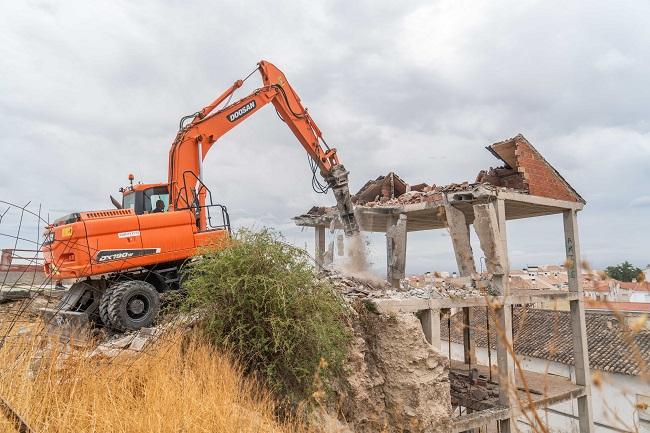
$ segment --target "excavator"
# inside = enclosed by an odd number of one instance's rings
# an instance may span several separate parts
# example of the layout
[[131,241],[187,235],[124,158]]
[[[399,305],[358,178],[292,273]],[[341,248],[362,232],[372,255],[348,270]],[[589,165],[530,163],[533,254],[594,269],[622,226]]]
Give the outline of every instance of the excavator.
[[[238,80],[206,107],[181,119],[178,132],[169,151],[168,182],[151,184],[133,183],[134,175],[129,175],[130,185],[121,189],[122,202],[110,196],[116,209],[78,212],[67,215],[46,226],[42,246],[45,273],[55,281],[75,280],[56,308],[41,311],[56,323],[91,321],[119,331],[134,330],[150,326],[160,313],[160,294],[180,288],[184,264],[206,248],[219,248],[230,235],[230,221],[226,206],[212,202],[212,193],[204,183],[204,158],[219,138],[243,122],[269,103],[273,105],[279,117],[290,129],[309,156],[314,191],[322,193],[333,192],[346,237],[360,233],[349,192],[347,171],[339,161],[336,149],[328,147],[320,130],[281,71],[268,61],[260,61],[255,70],[242,80]],[[230,103],[234,94],[257,70],[261,74],[263,85],[238,101]],[[317,168],[326,183],[321,182],[316,175]]]

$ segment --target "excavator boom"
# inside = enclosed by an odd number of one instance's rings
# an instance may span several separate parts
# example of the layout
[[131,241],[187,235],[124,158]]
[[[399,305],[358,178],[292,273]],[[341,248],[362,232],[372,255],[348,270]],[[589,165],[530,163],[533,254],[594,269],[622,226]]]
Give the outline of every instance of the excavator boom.
[[203,161],[209,150],[219,138],[251,116],[268,103],[272,103],[278,114],[291,130],[320,171],[328,185],[318,192],[333,191],[344,230],[347,236],[356,235],[359,231],[350,197],[348,183],[348,173],[338,159],[336,148],[330,148],[322,138],[322,133],[301,102],[297,94],[281,71],[269,62],[260,61],[257,69],[261,73],[264,86],[257,89],[247,96],[214,112],[214,110],[243,84],[242,80],[237,81],[209,105],[193,115],[193,119],[186,126],[182,125],[170,150],[169,163],[170,209],[186,208],[198,203],[201,209],[200,228],[205,230],[204,201],[205,189],[201,188],[203,180]]

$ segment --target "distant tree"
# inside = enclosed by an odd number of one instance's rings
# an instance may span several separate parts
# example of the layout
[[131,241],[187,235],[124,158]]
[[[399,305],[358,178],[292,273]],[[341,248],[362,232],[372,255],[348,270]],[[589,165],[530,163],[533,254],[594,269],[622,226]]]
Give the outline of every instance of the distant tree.
[[625,261],[619,265],[607,267],[605,270],[609,277],[613,278],[617,280],[622,281],[629,282],[638,277],[642,270],[639,268],[634,266],[627,261]]

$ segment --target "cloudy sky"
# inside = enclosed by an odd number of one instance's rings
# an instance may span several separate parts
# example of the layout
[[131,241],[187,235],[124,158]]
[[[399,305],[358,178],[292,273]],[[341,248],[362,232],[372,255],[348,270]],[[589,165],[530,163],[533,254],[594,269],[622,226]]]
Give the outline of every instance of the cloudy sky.
[[[179,118],[204,106],[236,79],[245,77],[260,59],[270,60],[284,71],[330,143],[338,148],[355,191],[369,179],[393,170],[410,183],[426,182],[439,184],[473,179],[480,169],[499,164],[483,147],[522,132],[589,202],[579,217],[583,255],[596,268],[628,259],[639,267],[650,263],[650,84],[650,4],[645,1],[375,1],[250,1],[244,2],[172,1],[25,1],[0,4],[0,200],[39,206],[53,218],[73,211],[110,208],[108,196],[127,183],[128,172],[145,182],[166,181],[168,149],[177,129]],[[275,226],[297,245],[312,248],[313,233],[295,228],[289,219],[316,204],[333,204],[333,197],[313,193],[305,153],[287,128],[268,107],[223,138],[206,158],[206,181],[219,201],[227,205],[235,226]],[[563,262],[562,219],[556,216],[508,223],[512,266]],[[407,272],[456,269],[449,238],[442,230],[409,236]],[[383,267],[383,237],[375,235],[369,237],[377,269]],[[7,215],[0,225],[5,233],[15,228]],[[239,95],[256,87],[260,81],[253,76]]]

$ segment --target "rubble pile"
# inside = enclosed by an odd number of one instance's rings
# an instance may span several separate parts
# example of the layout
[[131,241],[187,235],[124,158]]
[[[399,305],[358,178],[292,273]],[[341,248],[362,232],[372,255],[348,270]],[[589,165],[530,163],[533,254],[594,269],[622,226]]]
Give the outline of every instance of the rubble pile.
[[90,352],[89,356],[93,357],[100,356],[112,358],[117,356],[126,351],[134,353],[141,352],[158,337],[162,335],[165,330],[161,327],[153,327],[149,328],[142,328],[135,332],[123,334],[115,334],[106,338],[105,340],[100,342],[95,349]]
[[482,275],[475,278],[470,277],[454,278],[438,278],[434,281],[426,284],[422,287],[413,286],[404,280],[399,290],[392,288],[387,281],[378,279],[369,280],[347,275],[337,271],[327,270],[320,274],[321,278],[328,280],[338,292],[348,299],[381,299],[436,298],[457,298],[480,297],[487,295],[492,295],[490,287],[490,280],[488,275]]
[[[433,183],[409,184],[394,172],[390,172],[386,175],[367,182],[351,199],[356,206],[372,208],[377,207],[396,207],[407,204],[443,202],[446,194],[474,190],[481,188],[498,191],[503,190],[565,200],[584,202],[582,198],[522,135],[500,142],[486,147],[503,165],[492,167],[480,171],[473,182],[467,181],[440,186]],[[318,208],[318,215],[311,212],[296,218],[299,225],[301,217],[334,215],[334,209]]]
[[523,173],[516,169],[504,164],[503,166],[480,171],[473,183],[467,181],[440,186],[433,184],[422,183],[411,186],[395,173],[391,172],[374,180],[369,181],[351,198],[356,205],[371,207],[392,206],[417,203],[442,201],[446,193],[468,190],[480,186],[504,188],[524,192],[528,192]]
[[486,377],[479,375],[476,370],[471,370],[468,375],[451,372],[449,373],[450,385],[452,396],[452,404],[457,405],[464,405],[471,400],[473,406],[480,406],[482,409],[498,405],[499,388],[498,384],[488,381]]
[[330,269],[325,269],[319,275],[319,277],[330,282],[336,290],[348,298],[369,297],[392,289],[387,281],[379,279],[370,279],[344,274],[336,270]]
[[476,181],[478,183],[486,183],[501,187],[509,188],[519,190],[527,190],[523,173],[522,173],[505,165],[497,168],[490,167],[489,170],[481,170],[477,176]]
[[[391,172],[385,176],[380,176],[376,179],[368,182],[351,198],[355,205],[369,208],[390,207],[420,203],[443,203],[445,194],[471,190],[479,187],[526,192],[526,186],[523,182],[523,175],[511,169],[501,167],[481,171],[478,175],[476,181],[471,183],[467,181],[445,185],[428,184],[424,183],[413,185],[406,184],[397,174]],[[313,223],[321,217],[323,225],[328,225],[331,218],[336,216],[336,208],[320,207],[314,206],[306,213],[294,218],[299,224],[301,218],[308,220]]]
[[298,225],[303,224],[313,223],[319,225],[329,226],[334,218],[335,219],[337,215],[337,211],[335,207],[325,207],[313,206],[308,212],[299,216],[292,218]]
[[353,203],[361,205],[371,202],[384,201],[397,198],[410,191],[408,184],[401,179],[398,175],[392,172],[385,176],[379,176],[377,179],[368,181],[352,198]]

